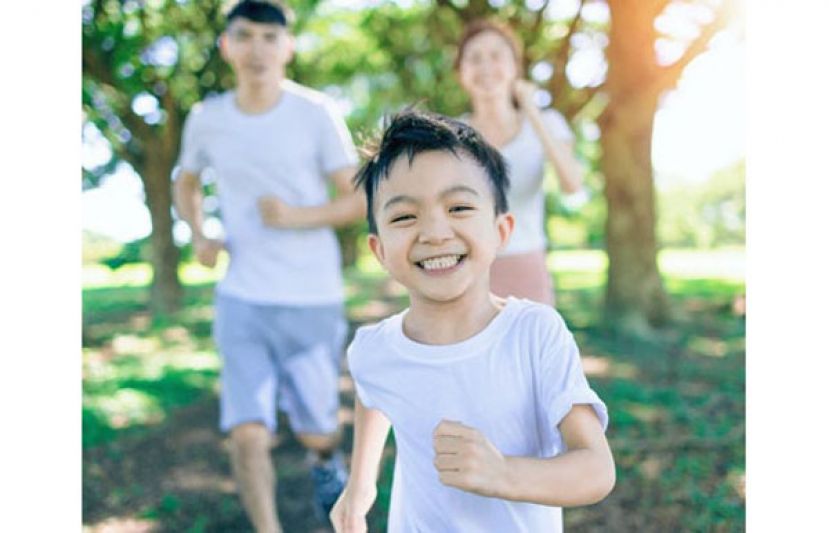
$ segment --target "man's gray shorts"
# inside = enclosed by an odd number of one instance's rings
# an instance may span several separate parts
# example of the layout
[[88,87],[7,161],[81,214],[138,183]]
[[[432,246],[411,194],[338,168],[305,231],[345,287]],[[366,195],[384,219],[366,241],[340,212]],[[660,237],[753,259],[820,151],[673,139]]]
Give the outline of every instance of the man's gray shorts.
[[221,376],[220,429],[225,432],[244,422],[261,422],[273,432],[277,429],[277,407],[286,413],[292,430],[297,433],[328,434],[335,432],[338,426],[338,379],[341,356],[347,328],[342,305],[300,306],[265,305],[252,303],[216,292],[214,337],[223,361]]

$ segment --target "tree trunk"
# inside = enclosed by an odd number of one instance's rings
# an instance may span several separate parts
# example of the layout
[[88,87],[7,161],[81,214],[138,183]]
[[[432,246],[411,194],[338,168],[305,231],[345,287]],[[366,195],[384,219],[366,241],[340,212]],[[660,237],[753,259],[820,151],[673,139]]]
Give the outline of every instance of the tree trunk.
[[609,262],[605,304],[609,318],[621,324],[622,328],[641,330],[649,324],[658,325],[665,322],[669,315],[669,302],[657,267],[656,223],[654,189],[651,161],[651,144],[653,121],[657,99],[651,96],[627,99],[622,105],[610,104],[603,115],[601,143],[603,151],[602,166],[606,181],[605,192],[607,204],[606,243]]
[[153,276],[151,288],[151,308],[154,314],[169,314],[179,309],[181,304],[182,289],[177,270],[181,253],[174,243],[172,229],[173,224],[172,211],[172,191],[170,177],[174,161],[165,154],[170,150],[162,146],[163,142],[158,138],[146,144],[147,148],[145,153],[154,155],[146,158],[141,174],[146,196],[146,202],[150,212],[152,224],[151,240]]
[[627,330],[642,331],[669,320],[669,302],[657,267],[656,214],[651,151],[654,118],[661,90],[655,82],[659,72],[654,56],[655,31],[653,25],[656,10],[642,9],[638,2],[609,2],[611,10],[610,38],[607,51],[609,68],[605,89],[609,101],[599,120],[602,150],[601,167],[606,180],[605,193],[607,204],[606,238],[609,263],[605,307],[612,324]]

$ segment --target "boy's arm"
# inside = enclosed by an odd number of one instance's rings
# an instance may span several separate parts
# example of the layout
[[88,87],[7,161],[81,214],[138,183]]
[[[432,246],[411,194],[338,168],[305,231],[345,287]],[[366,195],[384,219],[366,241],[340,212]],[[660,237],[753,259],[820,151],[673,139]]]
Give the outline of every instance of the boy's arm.
[[444,484],[481,495],[553,506],[575,506],[596,503],[608,495],[615,484],[615,467],[610,449],[604,435],[600,421],[589,405],[575,405],[558,425],[568,449],[564,454],[551,458],[505,457],[476,429],[454,422],[443,422],[436,428],[434,443],[436,453],[435,465]]
[[328,176],[335,184],[337,191],[336,198],[323,205],[304,207],[291,206],[285,203],[279,198],[275,196],[264,196],[259,199],[258,206],[263,222],[269,226],[279,228],[309,228],[329,226],[339,227],[347,225],[365,216],[366,210],[364,195],[353,188],[352,179],[356,172],[356,167],[349,166],[333,172]]
[[218,253],[223,247],[222,242],[205,237],[202,230],[203,224],[203,215],[202,204],[203,196],[201,183],[198,175],[182,170],[177,177],[174,183],[174,203],[179,217],[187,223],[191,230],[194,251],[199,262],[203,265],[209,267],[215,267]]
[[330,517],[337,533],[362,533],[368,529],[365,518],[376,497],[376,486],[382,454],[391,424],[381,411],[365,407],[355,394],[354,440],[351,458],[351,471],[346,487],[333,508]]

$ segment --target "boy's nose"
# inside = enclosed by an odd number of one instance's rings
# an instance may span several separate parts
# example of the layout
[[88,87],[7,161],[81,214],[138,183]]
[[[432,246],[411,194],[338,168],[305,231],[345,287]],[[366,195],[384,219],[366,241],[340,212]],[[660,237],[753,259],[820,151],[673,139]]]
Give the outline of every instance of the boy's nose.
[[422,221],[419,237],[419,241],[423,243],[429,243],[442,242],[453,237],[454,233],[451,226],[445,217],[428,217]]

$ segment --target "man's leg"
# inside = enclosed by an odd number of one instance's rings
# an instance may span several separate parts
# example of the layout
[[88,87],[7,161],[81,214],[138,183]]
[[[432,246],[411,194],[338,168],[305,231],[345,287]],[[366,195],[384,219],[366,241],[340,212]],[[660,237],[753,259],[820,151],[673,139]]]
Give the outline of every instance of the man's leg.
[[313,452],[319,459],[324,460],[329,459],[338,446],[340,438],[340,433],[327,434],[297,433],[296,436],[299,442],[307,449]]
[[292,308],[290,314],[284,314],[281,340],[282,351],[280,374],[285,378],[281,385],[280,407],[286,414],[296,437],[313,458],[310,472],[314,488],[314,507],[320,518],[324,520],[345,485],[347,474],[342,455],[337,449],[340,439],[338,417],[340,360],[346,327],[342,305]]
[[231,429],[231,461],[233,473],[244,508],[258,533],[281,533],[282,529],[278,521],[275,496],[275,474],[270,454],[271,438],[270,432],[264,425],[257,423],[243,423]]
[[315,512],[321,520],[326,520],[334,504],[339,497],[347,481],[347,473],[342,454],[337,448],[340,438],[339,433],[327,434],[297,433],[297,438],[309,451],[311,461],[310,472],[314,488],[314,504]]
[[277,429],[275,397],[278,389],[278,370],[270,353],[266,337],[262,332],[261,316],[263,312],[261,307],[232,297],[218,294],[216,301],[216,316],[214,324],[214,336],[223,361],[221,376],[220,417],[220,429],[230,433],[230,460],[240,498],[251,522],[258,533],[282,532],[278,519],[275,498],[275,473],[270,453],[273,435]]

